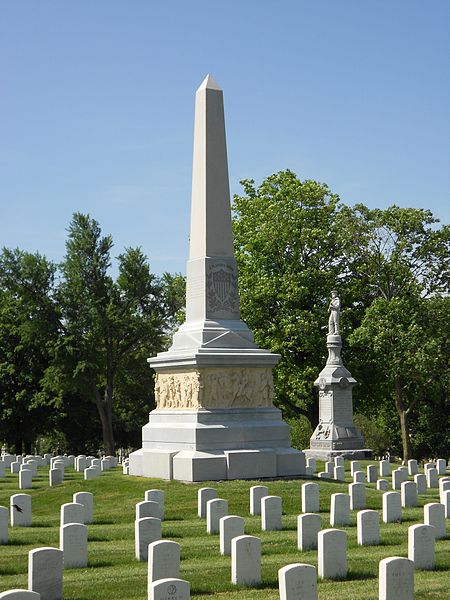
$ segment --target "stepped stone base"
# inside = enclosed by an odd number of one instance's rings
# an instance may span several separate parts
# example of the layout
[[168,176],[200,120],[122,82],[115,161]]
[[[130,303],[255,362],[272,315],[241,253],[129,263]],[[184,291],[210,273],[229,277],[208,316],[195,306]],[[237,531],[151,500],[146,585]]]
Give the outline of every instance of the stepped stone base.
[[308,449],[304,450],[305,458],[313,458],[324,461],[332,461],[336,457],[342,457],[347,460],[370,460],[373,455],[373,451],[370,449],[364,449],[361,448],[357,449],[346,449],[338,450],[316,449]]
[[260,408],[246,409],[233,409],[168,410],[158,409],[151,412],[148,424],[143,427],[143,447],[130,455],[130,475],[187,481],[209,481],[229,479],[249,479],[284,476],[297,476],[305,473],[305,457],[303,453],[290,447],[289,426],[282,420],[280,411],[275,408]]

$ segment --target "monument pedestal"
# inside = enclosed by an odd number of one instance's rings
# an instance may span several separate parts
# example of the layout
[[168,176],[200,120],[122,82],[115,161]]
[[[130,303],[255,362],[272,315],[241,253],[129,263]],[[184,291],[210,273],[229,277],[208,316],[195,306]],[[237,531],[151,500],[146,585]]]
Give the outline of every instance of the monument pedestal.
[[149,423],[143,427],[142,449],[130,455],[130,470],[134,475],[191,481],[235,479],[247,479],[304,474],[305,462],[303,453],[290,448],[288,425],[282,420],[280,411],[274,407],[258,408],[175,410],[158,409],[151,412]]
[[256,346],[252,333],[240,317],[237,267],[233,245],[222,91],[209,75],[196,92],[190,243],[189,259],[187,265],[186,321],[175,334],[169,350],[149,359],[149,364],[156,371],[155,394],[157,409],[151,412],[148,424],[143,427],[142,448],[130,455],[130,475],[189,481],[261,478],[304,474],[305,460],[303,452],[290,448],[289,426],[282,420],[280,411],[273,406],[273,388],[272,369],[281,357]]
[[339,456],[352,460],[361,459],[370,459],[373,452],[365,447],[363,436],[353,422],[352,389],[357,382],[343,364],[341,357],[342,340],[340,335],[328,334],[327,339],[328,357],[326,365],[314,383],[319,389],[319,423],[310,440],[310,448],[305,451],[305,456],[327,461]]

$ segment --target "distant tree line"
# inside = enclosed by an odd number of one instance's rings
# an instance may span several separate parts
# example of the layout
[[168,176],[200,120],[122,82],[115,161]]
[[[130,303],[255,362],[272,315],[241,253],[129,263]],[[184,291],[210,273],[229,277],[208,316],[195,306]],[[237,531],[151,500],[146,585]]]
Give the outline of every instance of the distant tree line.
[[152,376],[145,360],[164,348],[178,312],[182,310],[184,283],[183,276],[166,274],[159,278],[152,274],[147,259],[139,248],[128,248],[118,256],[118,274],[115,279],[110,275],[112,236],[102,236],[99,224],[89,216],[75,213],[69,227],[65,259],[57,266],[39,254],[4,248],[0,256],[0,440],[16,452],[31,451],[37,443],[41,450],[54,449],[77,452],[96,451],[101,447],[109,454],[114,453],[116,446],[133,447],[140,445],[141,429],[154,405]]
[[[325,330],[330,289],[337,289],[342,302],[341,331],[344,340],[343,359],[359,384],[354,391],[354,412],[369,445],[379,454],[388,452],[406,457],[449,456],[450,226],[440,225],[429,210],[393,207],[371,210],[361,204],[348,208],[325,184],[299,178],[290,171],[283,171],[266,178],[258,188],[252,180],[242,181],[244,195],[234,197],[233,220],[236,254],[238,260],[242,318],[249,324],[259,345],[282,355],[274,372],[276,402],[291,425],[296,446],[305,448],[318,420],[318,395],[313,383],[326,361]],[[0,440],[18,452],[31,450],[38,443],[39,448],[73,452],[103,450],[112,454],[117,446],[140,447],[141,429],[154,405],[152,374],[145,359],[168,347],[173,330],[184,320],[185,282],[181,274],[152,275],[147,259],[139,248],[128,248],[118,256],[118,276],[110,276],[112,237],[102,235],[99,225],[91,216],[76,213],[69,226],[64,261],[58,266],[39,254],[4,248],[0,256]]]

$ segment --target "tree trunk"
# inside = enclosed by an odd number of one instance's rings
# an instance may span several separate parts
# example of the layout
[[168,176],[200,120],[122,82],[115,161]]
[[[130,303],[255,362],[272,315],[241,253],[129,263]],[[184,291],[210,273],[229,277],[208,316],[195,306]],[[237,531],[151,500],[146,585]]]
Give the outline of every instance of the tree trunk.
[[109,395],[107,390],[105,390],[104,398],[96,388],[95,393],[96,404],[102,427],[102,435],[106,453],[109,455],[114,455],[115,451],[115,446],[113,430],[112,415],[112,401],[110,401]]
[[402,442],[403,452],[403,460],[406,461],[412,458],[412,451],[409,432],[409,413],[403,400],[403,390],[402,390],[400,378],[395,378],[395,398],[396,408],[399,416],[400,422]]

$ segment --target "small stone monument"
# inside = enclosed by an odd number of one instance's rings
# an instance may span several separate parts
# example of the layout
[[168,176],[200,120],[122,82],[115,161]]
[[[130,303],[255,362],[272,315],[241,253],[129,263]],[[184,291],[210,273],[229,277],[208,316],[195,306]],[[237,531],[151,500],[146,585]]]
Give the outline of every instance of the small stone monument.
[[328,309],[330,313],[327,339],[328,357],[326,365],[314,383],[319,389],[319,423],[310,440],[310,448],[304,451],[306,456],[328,461],[340,456],[350,459],[369,459],[372,454],[371,450],[365,448],[364,441],[361,432],[353,423],[352,389],[357,383],[343,363],[341,356],[342,342],[339,325],[341,303],[336,291],[332,290]]
[[195,113],[190,240],[186,282],[186,321],[174,335],[171,348],[147,360],[155,372],[155,395],[156,405],[142,431],[142,448],[130,455],[129,471],[131,475],[190,481],[204,481],[230,479],[250,479],[305,474],[305,458],[303,453],[290,447],[289,426],[281,419],[281,413],[273,404],[273,384],[272,369],[281,357],[257,346],[248,327],[240,318],[237,265],[233,243],[223,100],[223,92],[209,74],[196,92]]

